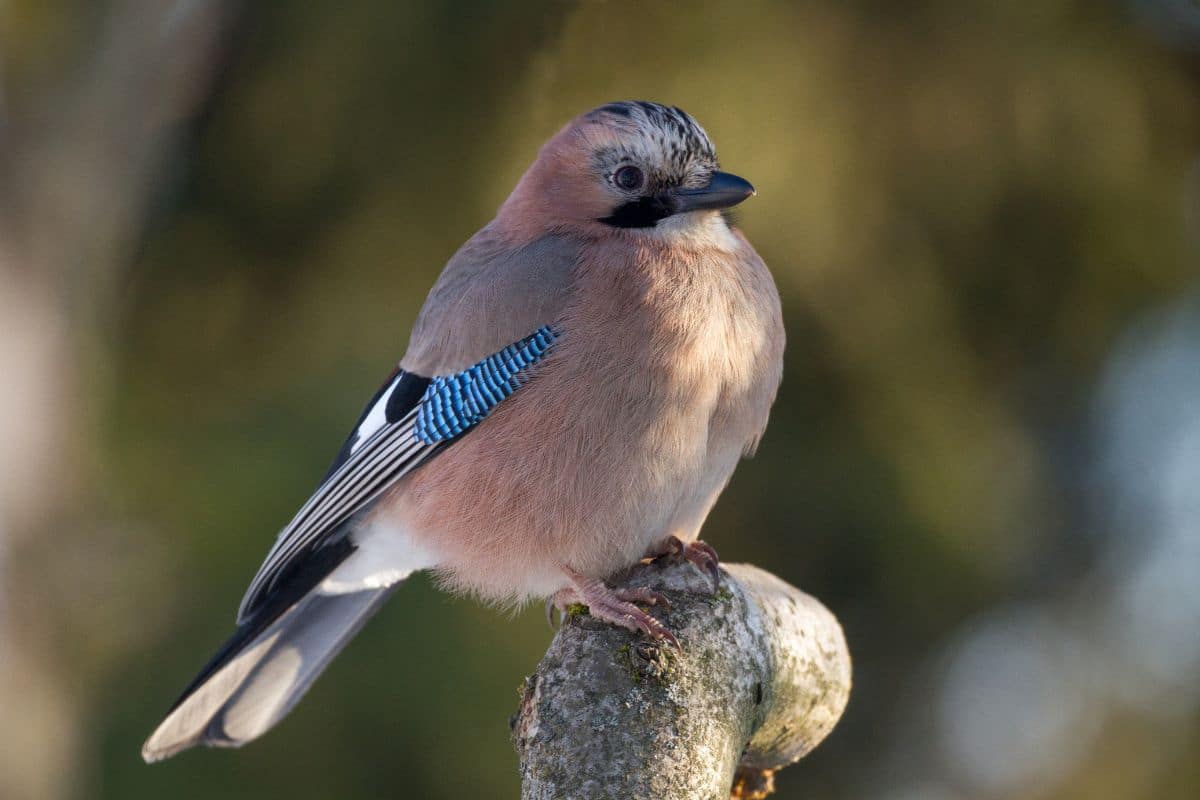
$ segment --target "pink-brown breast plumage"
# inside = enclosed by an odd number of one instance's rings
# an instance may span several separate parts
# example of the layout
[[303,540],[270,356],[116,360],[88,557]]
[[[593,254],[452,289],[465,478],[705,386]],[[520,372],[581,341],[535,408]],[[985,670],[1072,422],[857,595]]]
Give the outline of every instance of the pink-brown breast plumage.
[[440,556],[438,571],[449,586],[498,602],[548,595],[566,584],[562,566],[601,578],[633,563],[654,543],[672,534],[692,540],[742,453],[753,446],[763,429],[780,379],[783,337],[778,295],[765,266],[740,234],[731,233],[727,249],[681,247],[645,237],[585,241],[571,275],[569,298],[555,325],[561,338],[520,389],[473,432],[400,484],[380,510]]

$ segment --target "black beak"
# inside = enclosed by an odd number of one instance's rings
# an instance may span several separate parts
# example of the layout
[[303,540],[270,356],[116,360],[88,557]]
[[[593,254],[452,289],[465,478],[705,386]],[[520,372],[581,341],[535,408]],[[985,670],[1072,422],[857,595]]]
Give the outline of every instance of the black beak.
[[722,172],[714,172],[710,182],[706,187],[695,189],[680,189],[671,192],[674,202],[675,213],[703,210],[718,210],[735,206],[756,193],[754,187],[746,180],[733,174]]

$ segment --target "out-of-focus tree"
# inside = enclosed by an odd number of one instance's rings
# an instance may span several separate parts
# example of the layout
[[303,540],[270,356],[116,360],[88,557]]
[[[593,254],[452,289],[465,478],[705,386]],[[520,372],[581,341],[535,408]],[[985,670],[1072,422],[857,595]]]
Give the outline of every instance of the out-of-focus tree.
[[[445,601],[420,579],[404,589],[277,732],[240,753],[199,753],[150,769],[136,762],[138,743],[203,656],[228,633],[237,599],[277,529],[312,487],[356,412],[400,353],[419,302],[449,253],[492,214],[542,141],[574,113],[608,100],[643,97],[681,105],[707,126],[727,167],[754,180],[759,192],[738,216],[780,282],[790,339],[784,386],[758,457],[742,466],[709,523],[709,537],[727,558],[758,563],[824,600],[844,623],[856,661],[856,696],[832,739],[781,780],[780,797],[1022,797],[1154,798],[1195,793],[1198,711],[1179,696],[1177,721],[1130,714],[1111,673],[1089,670],[1087,687],[1063,679],[1062,666],[1104,660],[1112,609],[1136,609],[1142,633],[1179,629],[1125,596],[1158,540],[1096,499],[1125,494],[1095,477],[1099,454],[1120,451],[1095,427],[1096,396],[1131,359],[1156,364],[1151,346],[1114,351],[1153,309],[1177,302],[1196,278],[1187,202],[1198,143],[1196,58],[1145,9],[1187,2],[904,2],[495,3],[371,0],[325,5],[282,0],[248,4],[225,54],[189,60],[181,34],[214,35],[193,16],[206,2],[94,4],[16,0],[2,9],[4,219],[0,353],[33,377],[0,394],[2,425],[5,502],[7,663],[26,660],[55,700],[23,695],[66,746],[33,751],[85,797],[515,796],[517,777],[503,722],[516,704],[512,689],[546,647],[536,613],[513,621],[467,602]],[[185,65],[225,64],[212,99],[193,117],[212,75]],[[136,103],[167,84],[185,87],[175,102]]]
[[[154,611],[139,609],[136,590],[149,563],[127,532],[110,525],[98,476],[104,466],[94,438],[108,408],[112,300],[142,235],[147,207],[183,127],[208,88],[230,12],[225,2],[161,2],[130,0],[88,10],[58,3],[6,5],[0,37],[4,83],[0,95],[0,361],[6,388],[0,395],[0,703],[5,718],[0,759],[0,796],[16,799],[86,796],[84,766],[95,756],[86,740],[87,693],[95,688],[99,668],[147,633]],[[123,619],[137,617],[135,627],[121,625]],[[93,15],[83,23],[76,15],[86,10]]]

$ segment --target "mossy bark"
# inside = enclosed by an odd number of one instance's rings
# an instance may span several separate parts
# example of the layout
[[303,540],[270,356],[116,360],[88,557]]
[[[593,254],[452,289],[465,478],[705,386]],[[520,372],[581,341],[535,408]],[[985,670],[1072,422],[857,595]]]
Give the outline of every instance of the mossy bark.
[[832,730],[847,703],[850,687],[850,658],[839,623],[819,602],[768,573],[750,565],[724,565],[722,590],[713,595],[708,579],[689,564],[638,566],[620,581],[623,585],[652,587],[670,599],[671,611],[652,610],[681,639],[683,653],[582,615],[568,618],[533,675],[526,680],[520,709],[513,720],[513,739],[519,755],[524,800],[590,800],[594,798],[653,798],[657,800],[725,800],[737,784],[740,797],[764,797],[774,771],[804,756]]

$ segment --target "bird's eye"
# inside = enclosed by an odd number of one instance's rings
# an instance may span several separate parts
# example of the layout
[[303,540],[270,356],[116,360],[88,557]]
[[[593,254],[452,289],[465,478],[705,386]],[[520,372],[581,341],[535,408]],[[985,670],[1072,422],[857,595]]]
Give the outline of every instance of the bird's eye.
[[613,178],[616,185],[622,189],[628,191],[635,190],[641,187],[644,181],[644,176],[642,170],[635,166],[631,166],[627,165],[622,167],[615,172]]

